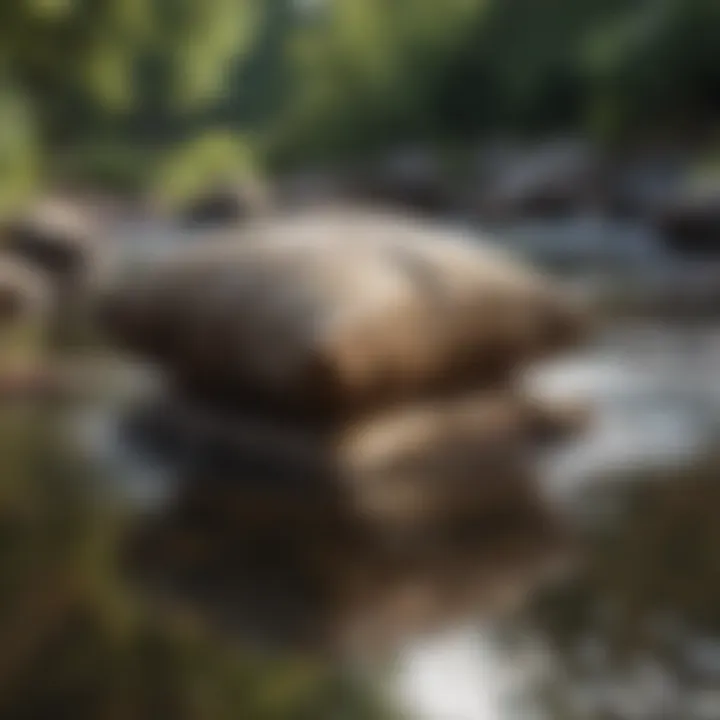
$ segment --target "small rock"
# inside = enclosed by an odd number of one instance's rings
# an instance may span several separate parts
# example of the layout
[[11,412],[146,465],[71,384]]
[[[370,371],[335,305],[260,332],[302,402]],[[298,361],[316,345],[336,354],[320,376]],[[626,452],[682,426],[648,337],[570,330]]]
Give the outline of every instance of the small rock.
[[90,215],[74,204],[60,199],[47,199],[37,205],[26,214],[15,219],[4,229],[5,245],[7,250],[54,276],[63,276],[74,275],[86,269],[93,251],[94,223]]
[[267,189],[256,183],[224,186],[215,188],[193,199],[180,213],[180,219],[182,224],[189,227],[200,227],[234,225],[263,212],[269,206],[269,198]]
[[0,257],[0,323],[4,325],[21,318],[34,315],[42,310],[47,300],[47,287],[42,278],[32,269],[21,262],[9,257]]

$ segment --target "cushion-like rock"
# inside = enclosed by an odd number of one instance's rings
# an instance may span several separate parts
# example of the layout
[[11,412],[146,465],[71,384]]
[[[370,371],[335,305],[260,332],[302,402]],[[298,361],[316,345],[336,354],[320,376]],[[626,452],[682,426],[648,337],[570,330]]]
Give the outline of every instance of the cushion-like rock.
[[220,233],[164,259],[133,268],[108,294],[101,314],[111,335],[128,349],[155,360],[189,385],[203,390],[257,397],[284,407],[347,412],[427,393],[481,383],[489,384],[547,353],[571,346],[582,335],[584,322],[571,302],[558,293],[553,284],[503,254],[461,234],[399,217],[349,212],[304,214],[254,223],[239,234]]

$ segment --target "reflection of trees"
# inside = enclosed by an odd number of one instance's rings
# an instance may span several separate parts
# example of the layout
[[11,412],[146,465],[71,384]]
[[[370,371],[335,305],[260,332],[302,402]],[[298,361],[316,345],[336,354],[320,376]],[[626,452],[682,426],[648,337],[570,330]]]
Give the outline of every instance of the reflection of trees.
[[144,606],[129,591],[116,569],[116,557],[123,524],[114,507],[90,488],[97,488],[93,471],[69,450],[52,419],[25,404],[0,411],[0,717],[9,720],[40,720],[65,717],[92,720],[117,718],[186,720],[236,718],[252,720],[363,718],[381,718],[375,702],[359,687],[320,664],[285,655],[254,657],[219,639],[197,622],[176,613],[158,614]]
[[[720,496],[717,458],[709,458],[686,468],[594,486],[581,500],[593,522],[587,525],[587,558],[583,568],[570,581],[542,597],[531,611],[530,622],[544,635],[557,655],[562,671],[554,680],[553,696],[566,702],[577,700],[583,690],[605,690],[615,708],[615,717],[629,717],[631,701],[650,711],[663,693],[668,717],[687,719],[698,716],[691,706],[710,699],[702,694],[716,684],[720,670],[720,645],[706,642],[720,636],[720,527],[715,520]],[[591,717],[603,717],[598,703],[588,705],[598,711]],[[563,683],[556,679],[566,673]]]

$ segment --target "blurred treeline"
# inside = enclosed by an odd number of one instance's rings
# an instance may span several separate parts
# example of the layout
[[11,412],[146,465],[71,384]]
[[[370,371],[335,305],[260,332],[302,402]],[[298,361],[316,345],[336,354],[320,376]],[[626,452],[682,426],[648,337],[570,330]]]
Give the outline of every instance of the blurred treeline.
[[462,151],[473,143],[502,134],[581,133],[599,141],[682,140],[713,132],[720,103],[720,5],[712,0],[328,0],[14,0],[0,5],[0,195],[8,202],[47,178],[94,183],[117,190],[161,189],[165,193],[183,193],[219,173],[243,174],[378,151],[398,143],[423,142],[443,150]]

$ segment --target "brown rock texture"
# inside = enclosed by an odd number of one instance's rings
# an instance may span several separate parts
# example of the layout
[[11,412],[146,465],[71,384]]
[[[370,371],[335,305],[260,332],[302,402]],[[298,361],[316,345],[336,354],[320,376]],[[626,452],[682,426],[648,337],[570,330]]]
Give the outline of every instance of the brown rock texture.
[[102,318],[110,336],[131,351],[152,358],[184,384],[206,393],[237,394],[245,405],[255,401],[287,411],[349,416],[396,401],[476,385],[495,385],[534,360],[572,346],[585,334],[585,318],[551,283],[498,252],[450,231],[431,227],[404,217],[357,212],[294,215],[253,224],[239,233],[220,233],[167,259],[136,268],[114,286],[103,302]]

